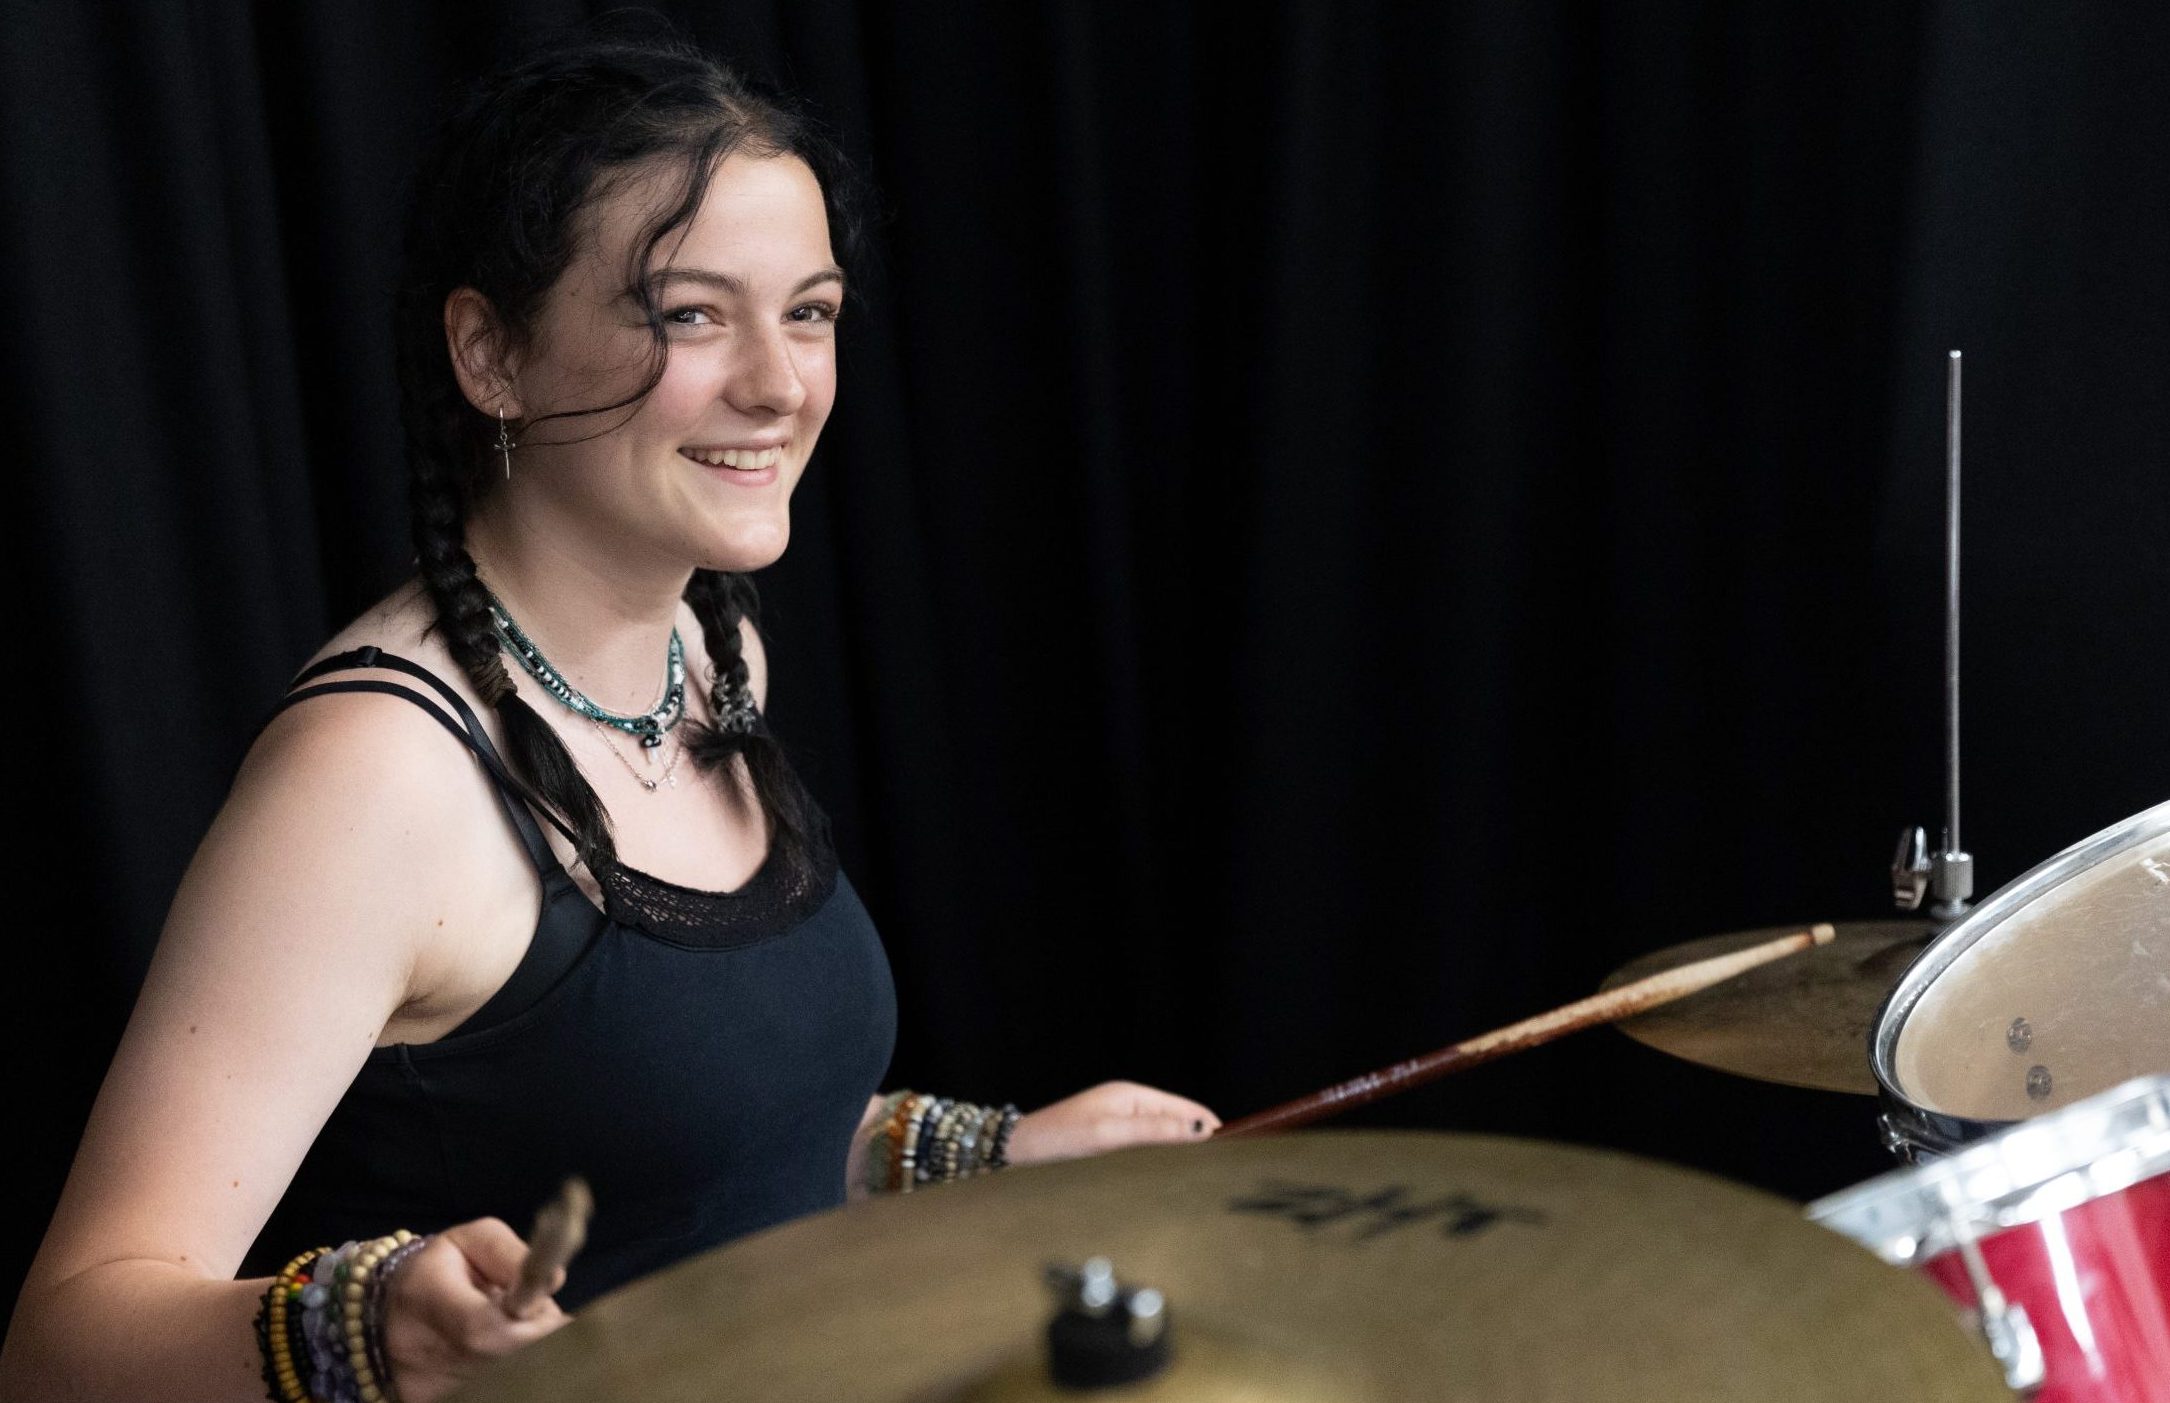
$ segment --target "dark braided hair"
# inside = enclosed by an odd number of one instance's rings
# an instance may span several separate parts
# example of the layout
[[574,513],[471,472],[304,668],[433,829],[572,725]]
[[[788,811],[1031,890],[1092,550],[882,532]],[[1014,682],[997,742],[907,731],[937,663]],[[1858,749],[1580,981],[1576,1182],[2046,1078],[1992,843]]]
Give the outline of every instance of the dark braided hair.
[[[793,156],[808,164],[822,187],[834,244],[848,262],[859,240],[852,171],[807,116],[778,96],[763,94],[649,16],[620,14],[557,35],[482,79],[452,111],[419,167],[395,305],[395,343],[419,571],[447,649],[502,722],[509,766],[537,804],[558,817],[599,883],[618,868],[607,814],[557,734],[517,693],[502,659],[485,589],[464,540],[469,511],[491,482],[498,422],[469,404],[454,373],[443,330],[446,300],[456,288],[472,288],[490,303],[502,352],[528,345],[535,317],[576,252],[581,219],[607,179],[636,166],[678,163],[684,174],[680,198],[635,237],[625,278],[647,319],[654,356],[640,388],[614,403],[545,415],[517,425],[522,432],[550,419],[633,412],[662,378],[669,347],[661,309],[645,273],[656,248],[698,211],[715,167],[725,155]],[[749,733],[723,731],[688,719],[687,753],[700,770],[724,773],[742,755],[780,859],[803,865],[813,852],[812,806],[763,720]],[[744,575],[699,569],[683,595],[700,622],[713,675],[712,715],[747,682],[740,624],[758,615],[754,586]],[[650,32],[613,32],[631,22]]]

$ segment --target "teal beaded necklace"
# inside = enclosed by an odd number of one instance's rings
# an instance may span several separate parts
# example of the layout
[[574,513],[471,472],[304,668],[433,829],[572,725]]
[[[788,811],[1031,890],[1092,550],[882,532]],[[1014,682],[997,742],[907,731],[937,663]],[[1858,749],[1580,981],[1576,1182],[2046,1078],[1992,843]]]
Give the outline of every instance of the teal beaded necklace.
[[493,594],[488,596],[493,625],[504,650],[512,654],[528,674],[554,698],[577,714],[636,738],[653,761],[653,752],[685,715],[685,668],[683,643],[675,627],[670,636],[667,660],[667,682],[661,701],[644,713],[624,716],[601,707],[571,685],[516,624]]

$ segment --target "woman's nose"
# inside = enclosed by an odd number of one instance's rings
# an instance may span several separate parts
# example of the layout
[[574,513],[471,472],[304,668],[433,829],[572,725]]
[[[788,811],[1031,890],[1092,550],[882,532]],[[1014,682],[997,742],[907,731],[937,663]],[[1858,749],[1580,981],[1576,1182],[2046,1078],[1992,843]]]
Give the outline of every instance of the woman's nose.
[[725,386],[725,396],[740,412],[788,415],[796,412],[806,398],[806,388],[798,368],[792,347],[780,328],[768,328],[749,336],[742,344]]

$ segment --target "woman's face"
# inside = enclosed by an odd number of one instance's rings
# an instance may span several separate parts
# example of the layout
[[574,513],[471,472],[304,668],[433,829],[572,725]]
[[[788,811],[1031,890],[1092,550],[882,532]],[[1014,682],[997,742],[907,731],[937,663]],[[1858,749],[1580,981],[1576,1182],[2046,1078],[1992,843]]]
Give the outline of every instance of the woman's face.
[[[669,355],[662,377],[637,409],[538,424],[514,452],[515,490],[549,495],[560,519],[577,522],[618,560],[667,568],[756,569],[774,562],[789,541],[788,502],[834,402],[835,326],[843,295],[820,188],[810,169],[797,158],[731,155],[720,164],[691,223],[663,238],[647,270],[664,323]],[[653,172],[625,179],[591,206],[579,254],[549,293],[515,377],[523,417],[616,402],[637,389],[651,364],[655,345],[639,304],[624,286],[629,255],[638,231],[680,188],[676,172]]]

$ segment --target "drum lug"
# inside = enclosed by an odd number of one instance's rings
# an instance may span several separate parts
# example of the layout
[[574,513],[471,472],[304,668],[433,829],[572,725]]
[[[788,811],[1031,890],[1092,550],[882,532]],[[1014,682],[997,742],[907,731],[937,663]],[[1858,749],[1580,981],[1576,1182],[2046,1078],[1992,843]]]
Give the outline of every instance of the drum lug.
[[1899,910],[1908,911],[1918,910],[1928,893],[1931,868],[1927,849],[1926,832],[1921,826],[1915,826],[1902,831],[1891,867],[1894,903]]
[[1916,1144],[1904,1131],[1888,1111],[1879,1113],[1877,1120],[1879,1135],[1883,1148],[1904,1163],[1910,1164],[1919,1163]]
[[2045,1380],[2046,1366],[2040,1341],[2024,1306],[2009,1302],[1990,1274],[1977,1242],[1969,1237],[1958,1244],[1960,1256],[1977,1298],[1976,1318],[1981,1333],[2004,1370],[2007,1386],[2025,1396],[2037,1390]]

